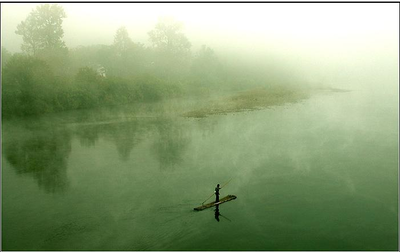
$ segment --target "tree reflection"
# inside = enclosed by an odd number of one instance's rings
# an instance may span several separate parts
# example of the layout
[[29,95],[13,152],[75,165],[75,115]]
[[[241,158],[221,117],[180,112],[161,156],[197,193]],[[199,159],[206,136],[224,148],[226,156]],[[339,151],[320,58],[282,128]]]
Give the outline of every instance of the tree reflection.
[[83,127],[77,131],[76,130],[76,135],[79,137],[80,143],[82,146],[89,147],[95,146],[95,145],[99,138],[99,134],[98,129],[97,127],[93,127],[85,126]]
[[101,138],[107,141],[111,142],[115,144],[119,155],[122,161],[128,161],[130,154],[132,150],[137,144],[141,142],[143,134],[148,130],[142,123],[136,120],[130,120],[132,121],[114,122],[103,122],[95,123],[88,125],[80,126],[74,129],[74,133],[79,139],[82,146],[87,147],[91,147],[96,145],[97,141]]
[[137,121],[129,121],[124,123],[112,124],[107,125],[103,128],[107,139],[111,140],[115,144],[120,157],[124,161],[128,161],[131,152],[136,145],[142,141],[142,137],[146,130],[146,128]]
[[47,192],[53,193],[62,191],[68,187],[68,180],[66,172],[67,166],[67,160],[71,150],[71,138],[69,133],[65,131],[55,131],[49,131],[37,133],[33,136],[16,137],[11,143],[11,141],[5,144],[4,149],[6,159],[15,169],[18,174],[29,174],[36,180],[40,188],[42,188]]
[[[41,121],[27,120],[28,123],[10,123],[5,134],[6,142],[3,138],[3,154],[6,159],[19,175],[24,175],[33,177],[41,189],[49,193],[61,192],[68,188],[69,183],[67,175],[67,160],[71,152],[72,137],[77,137],[83,147],[92,147],[103,141],[114,144],[121,160],[126,162],[130,157],[132,150],[144,140],[153,144],[142,146],[148,148],[158,162],[161,169],[167,169],[183,163],[184,154],[189,142],[188,132],[179,119],[162,117],[148,118],[131,118],[125,117],[98,121],[72,123],[67,125],[59,125],[55,128],[53,123],[46,124]],[[31,125],[39,125],[34,127]]]
[[182,162],[183,158],[182,156],[189,141],[186,132],[178,122],[172,119],[167,119],[163,117],[151,120],[135,119],[127,121],[100,122],[89,125],[80,126],[74,129],[74,134],[79,137],[81,145],[87,147],[94,146],[99,139],[103,139],[114,144],[122,161],[129,161],[130,154],[135,147],[144,139],[148,137],[156,139],[151,147],[156,157],[159,162],[162,169],[172,167]]
[[156,125],[157,132],[157,136],[155,141],[153,145],[153,152],[158,160],[160,165],[160,169],[167,169],[175,166],[183,161],[183,155],[187,146],[189,142],[189,139],[183,127],[177,122],[170,120],[159,120]]

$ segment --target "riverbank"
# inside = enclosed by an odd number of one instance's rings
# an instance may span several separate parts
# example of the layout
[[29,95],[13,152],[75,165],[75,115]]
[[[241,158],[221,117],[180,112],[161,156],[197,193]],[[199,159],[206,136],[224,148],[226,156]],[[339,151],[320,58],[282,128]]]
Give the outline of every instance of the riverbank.
[[273,106],[278,106],[286,104],[299,102],[310,97],[312,90],[308,89],[292,89],[285,87],[274,87],[272,88],[260,88],[239,92],[239,93],[214,100],[207,105],[201,108],[189,111],[184,113],[182,116],[194,118],[202,118],[213,115],[224,114],[247,111],[262,109]]

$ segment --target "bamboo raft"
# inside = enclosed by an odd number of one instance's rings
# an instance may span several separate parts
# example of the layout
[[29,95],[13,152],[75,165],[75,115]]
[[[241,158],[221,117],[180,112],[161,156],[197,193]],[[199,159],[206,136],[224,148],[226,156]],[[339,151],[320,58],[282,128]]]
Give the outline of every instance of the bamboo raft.
[[214,202],[216,201],[207,204],[205,205],[204,205],[194,208],[195,211],[200,211],[211,207],[216,206],[223,203],[233,200],[237,198],[235,195],[229,195],[223,198],[221,198],[219,202]]

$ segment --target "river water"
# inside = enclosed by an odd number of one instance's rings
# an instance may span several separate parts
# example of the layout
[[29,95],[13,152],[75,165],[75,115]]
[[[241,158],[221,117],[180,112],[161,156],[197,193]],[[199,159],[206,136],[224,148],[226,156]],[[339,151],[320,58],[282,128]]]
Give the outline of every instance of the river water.
[[[173,101],[163,104],[138,105],[122,108],[78,111],[40,117],[3,121],[2,150],[2,232],[3,250],[398,250],[398,93],[382,93],[360,89],[349,92],[317,94],[302,102],[260,110],[226,115],[216,115],[200,119],[180,117],[178,111],[194,105],[189,101]],[[230,194],[237,195],[236,200],[220,205],[218,222],[213,208],[198,212],[192,210],[212,194],[217,183],[223,184],[230,181],[221,191],[221,197]]]

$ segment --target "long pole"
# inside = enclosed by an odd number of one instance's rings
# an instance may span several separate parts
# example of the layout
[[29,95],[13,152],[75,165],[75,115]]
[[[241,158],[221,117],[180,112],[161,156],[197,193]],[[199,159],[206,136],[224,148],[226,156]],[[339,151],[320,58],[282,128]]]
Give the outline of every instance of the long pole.
[[233,178],[232,178],[224,184],[221,188],[221,189],[229,183]]
[[206,200],[202,202],[202,205],[215,194],[215,192],[209,196]]
[[[215,192],[209,196],[206,200],[202,202],[202,205],[215,194]],[[224,184],[221,188],[221,189],[229,183],[233,178],[232,178]]]

